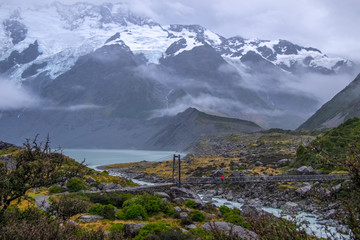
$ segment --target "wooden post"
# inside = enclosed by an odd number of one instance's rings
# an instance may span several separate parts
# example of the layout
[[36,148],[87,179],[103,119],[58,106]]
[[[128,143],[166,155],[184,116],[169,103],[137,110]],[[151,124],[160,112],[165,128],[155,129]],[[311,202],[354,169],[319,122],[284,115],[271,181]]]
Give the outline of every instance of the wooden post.
[[176,156],[174,153],[173,158],[173,166],[172,177],[174,184],[175,182],[175,162]]
[[178,172],[179,170],[178,175],[178,186],[181,187],[181,163],[180,154],[176,157],[178,157]]

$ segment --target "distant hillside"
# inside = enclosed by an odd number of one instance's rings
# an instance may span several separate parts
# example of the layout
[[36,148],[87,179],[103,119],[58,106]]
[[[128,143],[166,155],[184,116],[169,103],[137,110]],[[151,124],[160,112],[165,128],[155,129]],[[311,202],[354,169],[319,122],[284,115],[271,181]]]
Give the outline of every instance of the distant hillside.
[[189,146],[189,143],[195,143],[203,136],[212,135],[221,136],[236,133],[244,133],[260,131],[263,128],[252,122],[238,119],[222,117],[211,115],[201,112],[194,108],[188,108],[187,110],[168,119],[164,119],[160,121],[160,125],[164,123],[165,127],[150,139],[148,143],[149,146],[155,146],[158,148],[163,148],[169,146],[177,147],[177,150],[183,149]]
[[[190,108],[185,111],[174,116],[155,118],[149,120],[137,119],[116,119],[104,120],[102,115],[98,115],[95,111],[83,110],[77,111],[76,116],[71,112],[61,113],[54,111],[50,114],[42,112],[28,111],[24,111],[22,116],[13,121],[7,120],[14,119],[12,115],[3,115],[3,121],[8,121],[7,125],[0,125],[0,131],[3,137],[9,141],[20,144],[27,138],[32,138],[37,134],[44,138],[49,132],[52,145],[67,148],[99,148],[138,149],[177,150],[182,150],[196,142],[201,136],[214,135],[222,135],[234,133],[253,132],[263,130],[259,126],[252,122],[238,119],[214,116],[199,111],[193,108]],[[48,123],[40,126],[39,127],[36,123],[40,121]],[[10,133],[6,133],[5,128],[9,128],[13,129]],[[27,124],[32,124],[32,128],[26,128]]]
[[351,149],[359,149],[360,137],[360,118],[355,117],[355,118],[347,120],[346,122],[337,127],[330,130],[323,135],[320,135],[306,147],[300,146],[297,151],[297,165],[310,165],[317,168],[331,169],[335,167],[343,167],[343,162],[349,155]]
[[328,128],[335,127],[342,123],[348,119],[358,116],[360,116],[360,73],[354,81],[350,83],[347,87],[340,92],[328,102],[321,107],[317,112],[299,127],[298,129],[313,129]]

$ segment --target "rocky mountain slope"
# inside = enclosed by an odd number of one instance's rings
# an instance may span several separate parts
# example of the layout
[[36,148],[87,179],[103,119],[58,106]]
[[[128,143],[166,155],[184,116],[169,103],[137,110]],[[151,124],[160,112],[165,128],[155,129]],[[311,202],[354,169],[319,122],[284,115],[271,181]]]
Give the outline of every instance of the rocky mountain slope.
[[[316,110],[320,105],[319,98],[291,87],[291,83],[300,81],[300,75],[311,73],[325,75],[332,75],[350,71],[354,64],[347,59],[328,57],[318,49],[307,47],[302,47],[285,40],[270,41],[238,37],[226,38],[198,25],[175,25],[163,26],[146,17],[138,16],[127,9],[121,4],[101,4],[77,3],[69,5],[57,2],[29,7],[14,7],[13,5],[1,4],[0,11],[0,72],[6,79],[27,89],[39,100],[37,106],[30,108],[0,109],[0,125],[3,135],[10,136],[14,134],[21,137],[42,133],[59,134],[59,142],[68,143],[70,138],[77,145],[85,145],[88,141],[82,142],[87,136],[96,146],[95,141],[101,142],[106,139],[115,141],[118,137],[111,126],[119,126],[128,138],[129,146],[143,146],[143,140],[131,140],[140,133],[132,124],[140,129],[154,127],[151,119],[174,116],[190,107],[195,107],[201,111],[215,115],[252,121],[263,127],[295,128]],[[63,125],[66,129],[77,129],[65,137]],[[155,127],[148,136],[161,131],[160,127]]]
[[360,116],[360,73],[350,84],[335,96],[329,101],[322,106],[318,111],[299,127],[299,129],[313,129],[330,128],[335,127],[341,124],[347,120],[351,118]]

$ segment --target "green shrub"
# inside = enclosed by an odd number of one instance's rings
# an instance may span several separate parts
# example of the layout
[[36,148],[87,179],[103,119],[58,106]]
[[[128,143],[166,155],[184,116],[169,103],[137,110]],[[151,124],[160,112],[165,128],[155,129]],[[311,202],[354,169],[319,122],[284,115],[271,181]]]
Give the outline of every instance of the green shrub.
[[151,215],[155,214],[159,212],[160,212],[160,210],[159,201],[158,201],[154,199],[151,200],[145,204],[145,208],[148,214]]
[[164,223],[160,222],[158,223],[150,223],[141,228],[138,235],[133,239],[136,240],[145,240],[147,236],[161,232],[170,231],[171,229],[171,227]]
[[82,190],[86,190],[88,189],[84,182],[81,179],[77,178],[73,178],[69,180],[66,184],[66,186],[70,192],[76,192]]
[[109,232],[117,231],[121,231],[123,229],[124,225],[125,224],[120,223],[116,223],[112,225],[109,230],[111,231]]
[[230,208],[224,205],[222,206],[221,207],[220,205],[219,210],[223,215],[230,212],[232,210]]
[[102,215],[105,219],[114,220],[115,220],[115,207],[113,205],[109,204],[104,206],[101,212],[101,217]]
[[64,192],[64,189],[61,187],[57,185],[55,185],[49,188],[49,193],[51,194],[60,193]]
[[174,209],[170,208],[168,209],[170,210],[166,211],[167,216],[168,215],[169,216],[173,216],[176,212]]
[[134,197],[132,194],[125,194],[111,193],[103,194],[97,193],[93,193],[89,195],[90,197],[90,201],[94,203],[99,203],[105,205],[111,204],[116,207],[119,208],[121,208],[126,200],[127,200]]
[[118,210],[115,214],[118,219],[121,220],[126,220],[126,217],[123,211],[122,210]]
[[101,215],[102,213],[102,211],[104,207],[104,205],[100,204],[95,204],[89,208],[89,213],[93,215]]
[[195,201],[190,199],[187,199],[185,202],[185,206],[191,208],[196,208],[197,205]]
[[189,215],[192,221],[201,222],[205,221],[205,216],[201,211],[197,210],[192,210],[194,211],[190,211]]
[[235,214],[231,212],[224,214],[224,220],[227,222],[229,222],[236,225],[243,226],[241,225],[245,224],[245,220],[242,216]]
[[125,218],[128,220],[134,219],[140,216],[144,219],[147,219],[147,214],[145,208],[141,205],[137,204],[133,204],[125,208],[124,210],[126,210],[125,214]]
[[209,232],[208,232],[201,228],[194,228],[196,229],[192,229],[188,231],[194,236],[198,237],[200,239],[212,239],[210,240],[214,239],[214,236]]

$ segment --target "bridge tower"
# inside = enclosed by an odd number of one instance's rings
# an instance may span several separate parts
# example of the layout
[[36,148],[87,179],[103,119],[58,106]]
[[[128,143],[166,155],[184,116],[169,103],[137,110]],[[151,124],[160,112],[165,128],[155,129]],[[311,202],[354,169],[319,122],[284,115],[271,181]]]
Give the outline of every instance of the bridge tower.
[[178,186],[181,187],[181,159],[180,154],[178,155],[174,154],[173,157],[173,165],[172,178],[175,183],[175,174],[176,164],[176,160],[178,160]]

